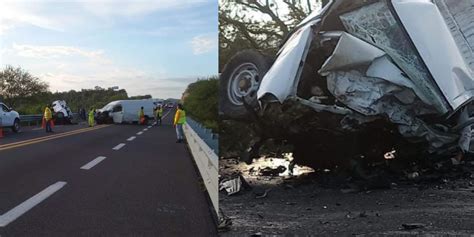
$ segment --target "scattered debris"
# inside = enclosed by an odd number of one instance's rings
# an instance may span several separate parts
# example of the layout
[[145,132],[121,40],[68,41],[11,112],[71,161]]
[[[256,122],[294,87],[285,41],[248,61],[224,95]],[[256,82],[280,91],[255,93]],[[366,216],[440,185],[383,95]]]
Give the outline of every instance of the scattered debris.
[[424,228],[425,226],[425,224],[421,223],[404,223],[406,224],[402,224],[402,227],[406,230],[411,230],[415,229]]
[[219,186],[220,186],[219,190],[225,190],[229,196],[238,193],[240,190],[242,185],[241,176],[237,176],[236,178],[224,181],[221,182]]
[[391,160],[396,158],[395,157],[396,150],[393,150],[384,154],[384,158],[387,160]]
[[261,194],[259,194],[254,192],[256,196],[254,197],[257,199],[259,199],[267,197],[268,192],[272,189],[267,189]]
[[366,211],[362,211],[364,212],[359,213],[359,217],[364,217],[362,218],[368,217],[368,214],[367,216]]
[[411,180],[418,178],[420,176],[418,172],[411,172],[413,173],[408,173],[407,176],[408,179],[413,179]]
[[232,223],[231,219],[224,214],[222,210],[223,209],[219,209],[219,215],[220,213],[218,227],[218,231],[221,232],[229,231],[232,224]]
[[263,176],[278,176],[282,173],[286,171],[286,168],[283,166],[281,165],[276,168],[274,168],[266,167],[260,170],[260,175]]

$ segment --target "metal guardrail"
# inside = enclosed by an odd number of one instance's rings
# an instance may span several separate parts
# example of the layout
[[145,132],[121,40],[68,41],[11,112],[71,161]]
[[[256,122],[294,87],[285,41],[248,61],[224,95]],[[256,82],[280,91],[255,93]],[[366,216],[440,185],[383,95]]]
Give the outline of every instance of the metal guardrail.
[[[43,114],[35,114],[31,115],[20,115],[20,122],[23,123],[27,123],[29,127],[32,124],[38,125],[41,124],[43,116]],[[73,113],[72,112],[73,118],[78,116],[78,113]]]
[[29,127],[31,124],[32,123],[36,123],[34,124],[39,125],[41,122],[43,116],[40,114],[36,114],[38,115],[20,115],[20,121],[23,123],[27,123]]
[[219,154],[219,147],[218,138],[219,140],[218,134],[214,134],[211,129],[208,129],[198,122],[188,117],[187,118],[187,124],[193,128],[193,129],[206,144],[217,154]]
[[[184,132],[186,137],[187,143],[191,151],[193,157],[198,168],[204,183],[209,195],[211,202],[216,212],[217,216],[219,216],[218,210],[218,168],[219,170],[218,161],[218,157],[216,151],[218,149],[213,149],[206,143],[204,138],[198,133],[199,129],[194,130],[194,126],[199,124],[193,120],[186,119],[188,120],[184,127]],[[199,132],[209,138],[209,133],[201,133],[205,130]],[[216,142],[216,148],[217,146],[217,141],[215,138]]]

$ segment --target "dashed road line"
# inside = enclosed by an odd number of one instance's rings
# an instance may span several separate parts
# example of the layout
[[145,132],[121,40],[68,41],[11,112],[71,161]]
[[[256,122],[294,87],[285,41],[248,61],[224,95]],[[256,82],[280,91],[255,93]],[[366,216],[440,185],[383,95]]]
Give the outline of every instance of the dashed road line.
[[137,135],[142,135],[144,133],[141,131],[137,133],[135,134]]
[[0,216],[0,227],[4,227],[18,218],[53,194],[65,186],[68,183],[61,181],[59,181],[43,190],[39,193],[30,198],[6,213]]
[[111,149],[115,150],[119,150],[126,145],[125,143],[121,143],[119,144],[113,148]]
[[132,141],[137,137],[133,136],[129,138],[128,137],[127,141]]
[[161,118],[163,119],[172,111],[170,110]]
[[92,168],[99,163],[105,159],[107,158],[103,156],[100,156],[96,158],[80,168],[81,169],[88,170]]
[[144,129],[142,130],[144,131],[148,131],[148,129],[146,128]]

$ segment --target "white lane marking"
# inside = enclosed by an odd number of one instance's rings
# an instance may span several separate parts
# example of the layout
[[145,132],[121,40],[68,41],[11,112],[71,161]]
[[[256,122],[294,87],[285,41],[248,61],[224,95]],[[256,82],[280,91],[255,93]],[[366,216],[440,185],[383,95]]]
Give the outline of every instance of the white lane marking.
[[163,119],[172,111],[170,110],[161,118]]
[[44,128],[40,127],[38,128],[34,128],[31,130],[40,130]]
[[118,150],[122,148],[122,147],[126,145],[125,143],[121,143],[119,144],[112,149],[114,150]]
[[148,129],[146,128],[144,129],[142,130],[144,131],[148,131]]
[[137,135],[142,135],[144,133],[141,131],[136,134]]
[[107,158],[103,156],[100,156],[96,158],[90,162],[80,168],[81,169],[88,170],[90,169],[99,163],[103,160]]
[[59,181],[43,190],[39,193],[30,198],[6,213],[0,216],[0,227],[4,227],[37,205],[56,192],[66,185],[68,183],[61,181]]
[[153,126],[149,126],[147,128],[149,129]]
[[127,141],[132,141],[137,137],[133,136],[129,138],[128,137]]

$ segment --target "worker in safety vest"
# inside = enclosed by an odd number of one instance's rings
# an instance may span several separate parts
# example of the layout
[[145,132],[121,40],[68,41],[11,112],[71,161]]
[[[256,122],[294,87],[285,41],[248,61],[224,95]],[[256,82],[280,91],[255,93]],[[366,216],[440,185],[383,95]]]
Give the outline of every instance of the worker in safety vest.
[[161,106],[159,106],[156,108],[155,115],[157,125],[161,125],[162,122],[163,110]]
[[145,124],[145,119],[144,108],[143,105],[139,111],[138,115],[139,119],[139,124]]
[[183,111],[183,106],[180,104],[177,105],[177,110],[175,114],[174,121],[174,127],[176,128],[177,138],[177,143],[180,143],[184,141],[184,135],[183,126],[186,122],[186,114],[184,110]]
[[52,112],[48,105],[46,105],[44,112],[44,118],[43,116],[46,131],[47,133],[49,132],[53,132],[52,129]]
[[88,114],[88,121],[89,127],[93,127],[95,123],[94,115],[95,111],[94,108],[91,108]]

